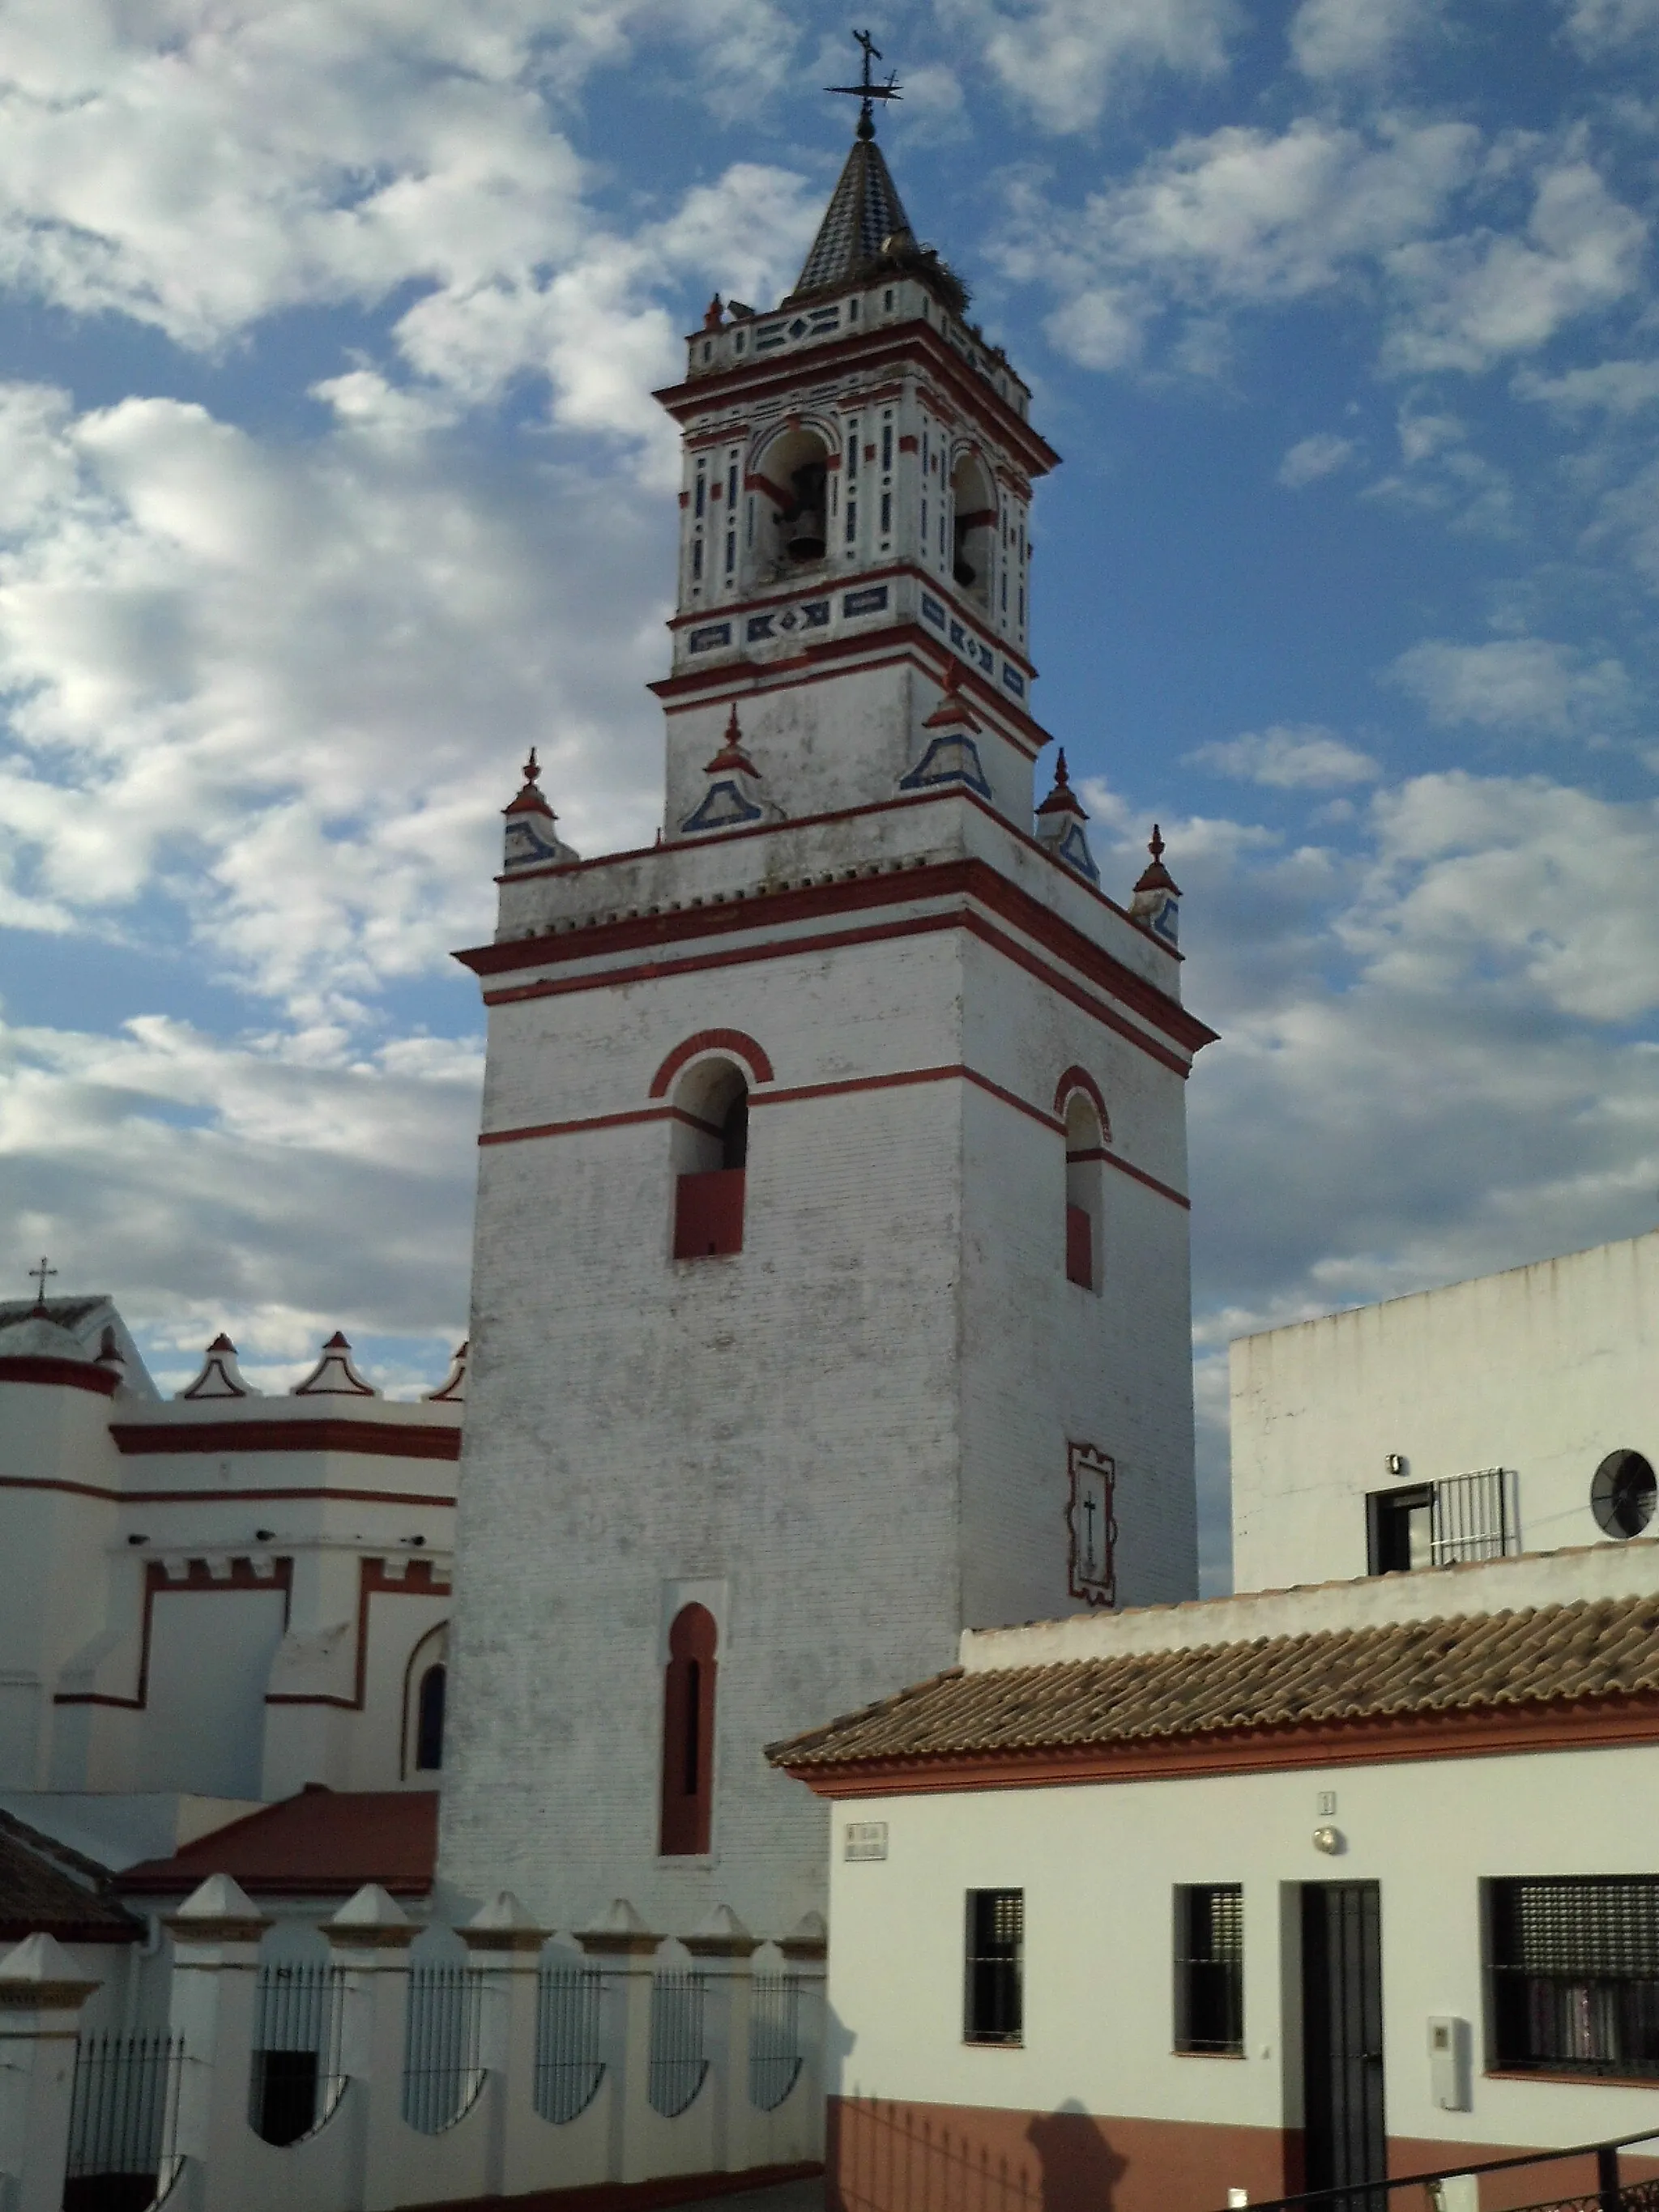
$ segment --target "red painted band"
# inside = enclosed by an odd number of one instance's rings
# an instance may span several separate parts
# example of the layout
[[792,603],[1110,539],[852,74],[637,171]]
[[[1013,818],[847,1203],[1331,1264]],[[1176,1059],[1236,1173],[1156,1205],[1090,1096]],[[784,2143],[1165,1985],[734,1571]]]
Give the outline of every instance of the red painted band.
[[[1215,1039],[1215,1033],[1169,996],[985,861],[969,858],[908,866],[739,896],[654,914],[635,914],[588,927],[501,941],[454,956],[483,977],[524,967],[543,967],[705,936],[728,934],[927,899],[971,898],[1011,924],[1191,1054]],[[799,949],[799,940],[776,942],[759,950],[763,958]]]
[[114,1490],[61,1479],[0,1476],[0,1488],[52,1491],[113,1504],[143,1504],[305,1500],[380,1503],[401,1505],[454,1507],[454,1497],[424,1493],[405,1493],[331,1486],[235,1488],[232,1490]]
[[119,1387],[120,1376],[112,1369],[85,1362],[48,1355],[20,1354],[0,1357],[0,1381],[77,1389],[92,1394],[112,1396]]
[[460,1455],[460,1428],[425,1425],[400,1427],[387,1423],[352,1421],[345,1419],[285,1419],[278,1418],[196,1424],[143,1425],[112,1422],[110,1431],[122,1455],[289,1451],[303,1453],[329,1451],[368,1456],[457,1461]]

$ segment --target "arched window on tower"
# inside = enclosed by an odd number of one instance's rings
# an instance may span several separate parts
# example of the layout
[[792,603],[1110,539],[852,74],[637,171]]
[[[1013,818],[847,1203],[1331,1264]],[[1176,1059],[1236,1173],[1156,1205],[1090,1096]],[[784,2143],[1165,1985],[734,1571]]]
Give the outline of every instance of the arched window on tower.
[[749,1113],[748,1084],[743,1071],[729,1060],[699,1060],[687,1073],[676,1092],[673,1154],[676,1170],[673,1255],[676,1259],[696,1259],[737,1254],[743,1248]]
[[830,448],[823,436],[811,428],[798,425],[770,441],[758,458],[750,481],[762,497],[757,524],[754,566],[757,581],[769,581],[823,560],[827,551]]
[[401,1774],[405,1780],[437,1774],[442,1768],[447,1694],[447,1624],[441,1624],[421,1636],[409,1656],[404,1672]]
[[713,1615],[695,1601],[682,1607],[669,1630],[669,1659],[665,1673],[659,1850],[662,1856],[706,1856],[710,1849],[714,1771],[717,1629]]
[[953,579],[970,599],[988,609],[990,605],[998,511],[996,489],[983,464],[975,456],[966,453],[958,459],[951,473],[951,486],[953,511]]
[[1068,1281],[1098,1293],[1103,1275],[1103,1164],[1104,1158],[1104,1133],[1097,1110],[1090,1097],[1081,1091],[1073,1091],[1066,1102],[1066,1272]]

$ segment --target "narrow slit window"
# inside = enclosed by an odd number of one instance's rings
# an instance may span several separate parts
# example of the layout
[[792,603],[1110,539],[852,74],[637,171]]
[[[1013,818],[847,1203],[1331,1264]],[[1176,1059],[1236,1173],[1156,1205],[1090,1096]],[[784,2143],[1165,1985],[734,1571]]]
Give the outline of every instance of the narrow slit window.
[[714,1616],[702,1606],[693,1602],[680,1608],[670,1627],[668,1662],[665,1671],[659,1850],[662,1856],[703,1856],[710,1850],[718,1633]]

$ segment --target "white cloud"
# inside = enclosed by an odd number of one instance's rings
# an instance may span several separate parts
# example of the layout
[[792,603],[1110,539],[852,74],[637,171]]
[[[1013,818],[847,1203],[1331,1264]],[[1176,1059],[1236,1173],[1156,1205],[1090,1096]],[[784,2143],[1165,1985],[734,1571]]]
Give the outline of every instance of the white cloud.
[[998,246],[1004,268],[1016,280],[1045,283],[1062,296],[1047,327],[1056,343],[1086,367],[1116,367],[1133,359],[1144,330],[1170,311],[1202,319],[1222,312],[1283,303],[1318,294],[1379,263],[1402,243],[1433,231],[1476,162],[1480,134],[1464,124],[1384,122],[1371,134],[1305,117],[1279,135],[1256,127],[1229,126],[1203,137],[1188,137],[1148,161],[1133,178],[1091,196],[1076,214],[1058,213],[1030,183],[1012,194],[1010,225]]
[[1454,238],[1402,244],[1388,256],[1388,268],[1404,304],[1385,352],[1387,363],[1398,371],[1481,370],[1507,355],[1537,349],[1573,319],[1604,307],[1628,295],[1638,283],[1647,225],[1631,210],[1613,198],[1589,163],[1573,161],[1548,171],[1540,177],[1524,236],[1480,230]]
[[1289,489],[1298,489],[1344,467],[1357,452],[1354,441],[1329,433],[1317,433],[1298,441],[1287,449],[1278,471],[1278,481]]
[[1559,642],[1525,637],[1500,639],[1473,647],[1443,640],[1425,641],[1398,657],[1390,672],[1392,678],[1420,701],[1432,722],[1443,726],[1461,726],[1563,736],[1592,733],[1627,720],[1633,703],[1633,686],[1621,663],[1610,657],[1596,658]]
[[1245,733],[1231,740],[1210,742],[1186,756],[1188,761],[1229,777],[1273,788],[1330,790],[1374,781],[1381,772],[1375,760],[1322,727],[1275,726],[1261,732]]
[[1518,373],[1513,386],[1517,396],[1545,404],[1567,417],[1600,410],[1613,417],[1629,416],[1659,400],[1659,361],[1639,359],[1610,360],[1548,377],[1528,369]]
[[623,400],[672,357],[670,325],[637,288],[696,256],[757,286],[801,233],[799,179],[747,165],[688,201],[671,220],[623,238],[606,235],[586,204],[585,167],[556,124],[555,101],[595,67],[622,62],[641,34],[681,46],[691,74],[725,83],[737,72],[755,96],[775,85],[793,39],[784,12],[758,0],[408,0],[392,32],[381,0],[301,0],[276,9],[244,0],[112,13],[90,0],[26,0],[0,20],[0,279],[81,315],[108,310],[155,325],[181,345],[212,350],[276,311],[301,303],[376,303],[406,285],[427,288],[398,327],[405,359],[476,402],[526,368],[553,379],[562,420],[638,432],[644,418]]
[[0,682],[19,747],[0,775],[0,860],[9,855],[12,892],[45,926],[122,932],[143,900],[178,906],[209,967],[307,1009],[353,1001],[391,976],[424,974],[488,927],[500,806],[526,744],[541,745],[552,796],[578,848],[649,836],[659,776],[657,714],[641,688],[660,659],[638,579],[647,545],[660,546],[669,505],[550,460],[495,474],[402,422],[389,439],[373,386],[357,384],[345,429],[313,447],[270,447],[190,404],[138,398],[76,416],[62,395],[0,389],[0,455],[12,460],[10,531],[0,545]]
[[951,27],[962,26],[978,37],[987,64],[1006,91],[1029,110],[1040,126],[1059,133],[1079,131],[1094,123],[1122,82],[1159,68],[1193,76],[1213,76],[1225,67],[1227,40],[1241,19],[1234,0],[939,0],[940,12]]
[[1659,0],[1575,0],[1569,18],[1569,30],[1581,47],[1590,54],[1598,57],[1659,33]]
[[1659,1010],[1659,908],[1647,890],[1659,851],[1659,805],[1614,803],[1544,778],[1480,778],[1456,772],[1419,777],[1374,801],[1376,866],[1364,894],[1340,925],[1346,942],[1362,955],[1370,977],[1415,993],[1469,988],[1478,975],[1491,1006],[1507,1000],[1601,1023],[1627,1023]]
[[476,1044],[413,1038],[365,1056],[324,1036],[226,1042],[179,1022],[147,1017],[106,1037],[0,1024],[0,1242],[14,1252],[27,1243],[51,1249],[67,1283],[119,1290],[124,1309],[152,1344],[190,1352],[225,1326],[246,1349],[295,1361],[334,1326],[407,1339],[421,1367],[441,1372],[441,1352],[463,1329],[480,1056]]
[[1303,0],[1291,23],[1289,36],[1293,61],[1304,74],[1316,80],[1363,76],[1377,70],[1432,20],[1425,0]]

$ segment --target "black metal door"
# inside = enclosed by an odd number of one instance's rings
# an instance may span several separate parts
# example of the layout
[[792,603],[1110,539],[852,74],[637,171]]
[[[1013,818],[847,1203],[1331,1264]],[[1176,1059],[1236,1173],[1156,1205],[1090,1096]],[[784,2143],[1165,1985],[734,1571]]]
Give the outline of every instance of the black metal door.
[[1387,2192],[1364,2185],[1386,2178],[1379,1891],[1376,1883],[1306,1884],[1302,1890],[1303,2005],[1306,2188],[1352,2188],[1352,2194],[1335,2201],[1340,2212],[1387,2212]]

